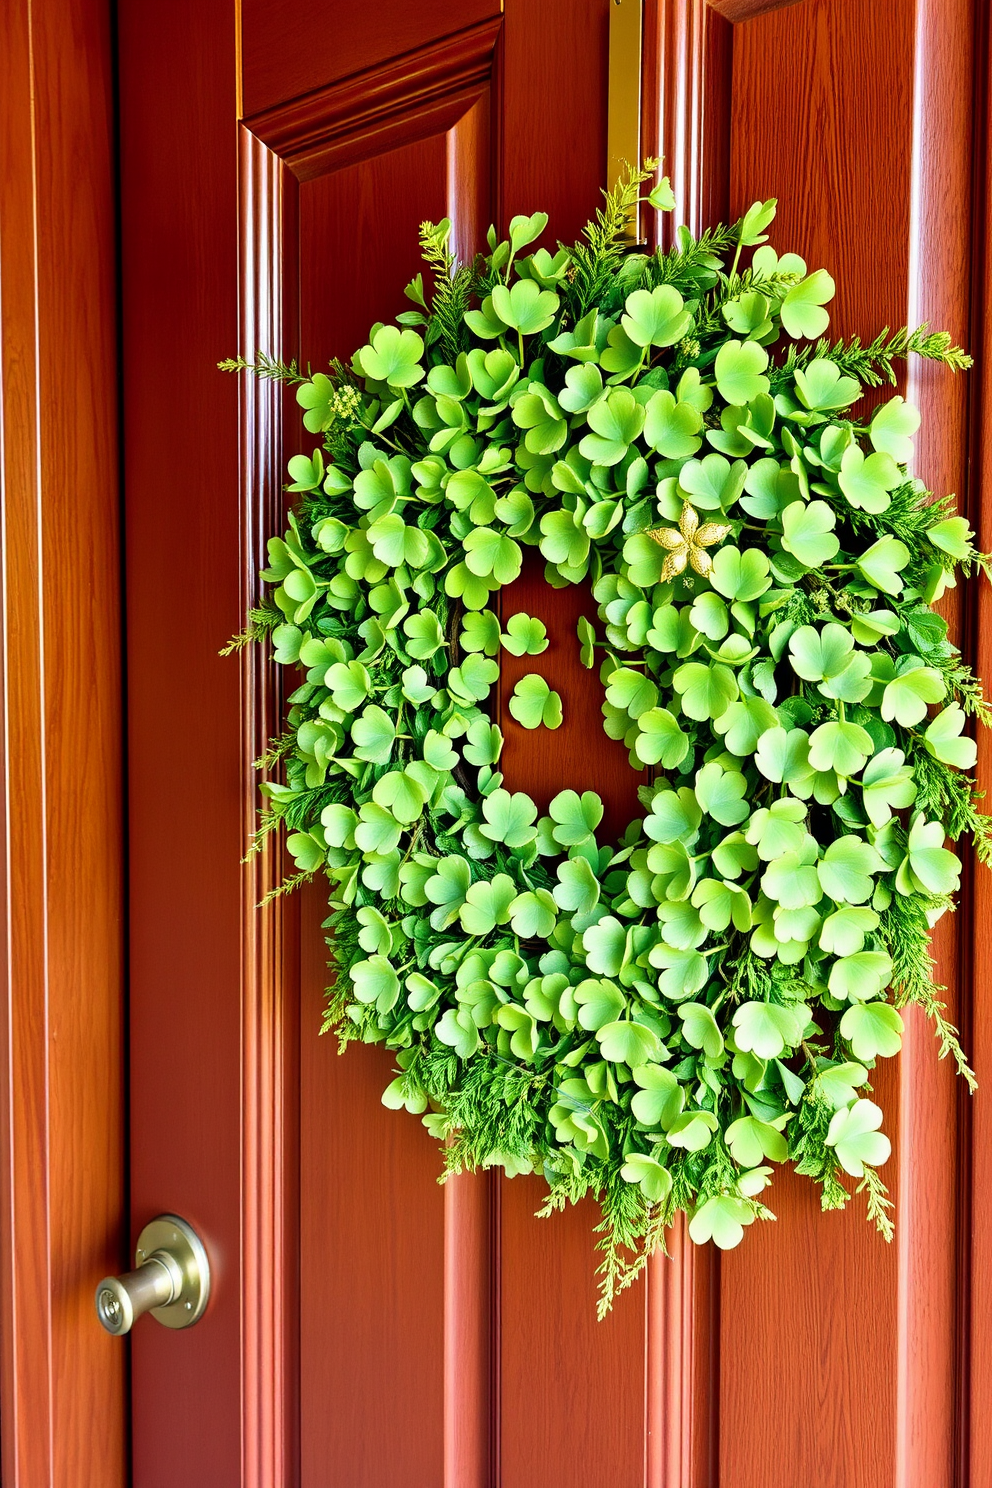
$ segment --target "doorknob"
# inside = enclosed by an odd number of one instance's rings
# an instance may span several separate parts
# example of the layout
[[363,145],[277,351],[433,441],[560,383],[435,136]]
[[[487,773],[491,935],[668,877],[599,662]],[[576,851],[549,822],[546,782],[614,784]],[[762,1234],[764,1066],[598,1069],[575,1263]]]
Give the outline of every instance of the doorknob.
[[96,1288],[95,1304],[99,1322],[111,1334],[120,1335],[129,1331],[138,1317],[149,1311],[163,1325],[175,1329],[190,1327],[202,1316],[209,1297],[210,1269],[205,1248],[194,1230],[179,1216],[164,1214],[151,1221],[139,1235],[135,1253],[135,1270],[120,1277],[105,1277]]

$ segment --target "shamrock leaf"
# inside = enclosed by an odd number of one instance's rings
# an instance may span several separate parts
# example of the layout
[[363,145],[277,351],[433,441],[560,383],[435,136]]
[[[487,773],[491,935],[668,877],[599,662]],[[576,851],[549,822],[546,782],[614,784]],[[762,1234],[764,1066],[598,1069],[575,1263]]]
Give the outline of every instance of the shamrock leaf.
[[499,638],[504,648],[515,656],[542,654],[548,647],[546,628],[542,621],[532,617],[522,611],[511,616],[507,623],[506,630]]
[[834,961],[828,980],[829,993],[839,1001],[867,1002],[881,994],[888,986],[892,978],[893,965],[889,956],[880,952],[861,950]]
[[851,444],[844,453],[838,478],[841,489],[852,507],[875,514],[883,512],[889,507],[891,499],[889,493],[905,479],[890,456],[884,453],[876,453],[866,456],[858,445]]
[[507,923],[510,917],[510,908],[518,890],[508,874],[498,874],[491,880],[482,880],[474,883],[468,888],[459,915],[462,927],[467,935],[481,937],[488,935],[499,925]]
[[574,990],[575,1002],[578,1008],[578,1023],[583,1029],[593,1032],[620,1018],[626,1006],[623,994],[614,982],[602,979],[588,978],[580,982]]
[[644,1025],[636,1022],[617,1021],[605,1025],[596,1031],[602,1057],[607,1061],[624,1064],[630,1067],[640,1066],[658,1058],[662,1050],[657,1035]]
[[310,833],[297,832],[287,835],[286,845],[298,870],[305,873],[313,873],[324,863],[326,849],[318,837]]
[[881,716],[886,721],[895,721],[907,728],[912,728],[926,717],[929,704],[942,701],[946,690],[944,681],[940,673],[931,667],[917,666],[900,673],[887,684],[884,690],[881,705]]
[[906,844],[906,854],[897,871],[896,888],[902,895],[919,894],[951,894],[958,890],[961,868],[960,861],[955,853],[944,847],[945,829],[942,823],[926,821],[922,813],[917,813],[913,818]]
[[395,729],[391,716],[375,704],[365,708],[362,714],[353,721],[351,729],[351,738],[356,747],[355,753],[358,758],[379,764],[388,763],[395,736]]
[[633,1080],[640,1089],[633,1095],[631,1106],[635,1118],[641,1125],[650,1129],[660,1128],[667,1131],[682,1112],[684,1101],[684,1090],[671,1071],[656,1063],[632,1068]]
[[833,770],[838,775],[846,778],[858,773],[875,749],[871,736],[858,725],[842,719],[826,723],[815,729],[809,740],[809,763],[814,770],[824,772]]
[[611,673],[607,681],[606,694],[607,701],[615,707],[623,709],[632,719],[636,719],[654,707],[658,698],[657,689],[650,679],[640,672],[629,668],[622,668]]
[[762,734],[778,724],[778,716],[774,707],[760,697],[746,697],[737,702],[730,703],[720,716],[714,720],[713,727],[716,733],[724,735],[726,747],[734,754],[743,758],[753,753]]
[[974,536],[966,519],[960,516],[952,516],[939,521],[927,530],[926,535],[932,544],[959,562],[966,561],[972,554]]
[[752,1001],[740,1005],[733,1016],[734,1036],[737,1047],[745,1052],[752,1052],[762,1059],[779,1058],[787,1049],[791,1050],[799,1045],[809,1019],[809,1008],[803,1003],[788,1006]]
[[865,1083],[868,1077],[868,1071],[863,1065],[852,1062],[820,1066],[816,1079],[817,1085],[823,1096],[834,1109],[850,1105],[855,1098],[857,1088]]
[[861,392],[860,384],[853,378],[843,375],[837,365],[828,358],[813,358],[804,369],[796,369],[794,376],[795,384],[801,402],[807,410],[826,412],[845,408],[858,399]]
[[701,445],[701,440],[698,436],[702,426],[702,416],[692,404],[677,402],[673,394],[666,390],[659,390],[647,403],[644,430],[645,442],[665,459],[679,459],[694,455]]
[[522,564],[521,549],[513,539],[491,528],[473,528],[464,539],[465,563],[471,573],[484,578],[492,577],[498,587],[508,584],[518,577]]
[[861,701],[871,689],[871,667],[869,658],[863,652],[855,652],[853,639],[845,627],[831,621],[820,632],[811,626],[801,626],[789,639],[792,669],[805,680],[818,682],[820,691],[826,696],[849,702]]
[[683,1026],[683,1036],[690,1047],[700,1050],[709,1058],[718,1060],[724,1049],[724,1042],[722,1034],[711,1010],[703,1004],[693,1002],[681,1004],[677,1010]]
[[885,1003],[853,1004],[844,1014],[840,1022],[840,1034],[847,1040],[857,1058],[863,1060],[873,1060],[877,1057],[891,1057],[899,1052],[904,1025],[901,1016],[896,1009]]
[[[406,648],[410,656],[418,660],[427,660],[445,645],[444,634],[437,616],[432,610],[424,609],[406,617],[403,623],[403,629],[407,639]],[[470,650],[476,648],[467,646]]]
[[373,788],[372,796],[374,803],[388,810],[402,825],[408,825],[418,819],[428,798],[429,792],[416,773],[413,766],[408,766],[402,771],[392,771],[381,777]]
[[874,887],[872,875],[882,870],[883,863],[875,849],[869,844],[856,837],[849,835],[834,840],[830,843],[817,866],[817,873],[824,892],[837,903],[861,904],[871,897]]
[[548,940],[554,929],[557,917],[556,901],[546,889],[538,889],[517,895],[510,907],[511,927],[514,934],[522,939],[538,938]]
[[769,379],[764,375],[769,359],[767,351],[755,341],[729,340],[722,345],[716,357],[714,366],[717,388],[721,396],[729,405],[743,406],[769,390]]
[[681,294],[671,285],[662,285],[650,290],[636,290],[627,297],[621,322],[624,332],[633,344],[640,347],[669,347],[683,339],[692,323],[692,316],[685,309]]
[[399,998],[400,983],[392,964],[383,955],[374,955],[366,960],[355,963],[351,968],[350,977],[356,999],[366,1005],[375,1004],[379,1012],[389,1012]]
[[297,389],[296,396],[298,404],[305,409],[303,420],[305,428],[312,433],[322,432],[330,428],[337,415],[335,403],[336,395],[335,386],[325,374],[315,373],[312,378],[302,383]]
[[563,717],[560,695],[551,689],[543,676],[531,673],[518,681],[508,704],[510,713],[522,727],[532,730],[542,726],[554,730],[561,725]]
[[528,795],[522,792],[511,793],[500,787],[483,799],[482,806],[484,820],[479,829],[482,835],[493,842],[502,843],[510,849],[524,846],[533,841],[537,834],[536,829],[533,825],[537,815],[537,807]]
[[815,569],[832,560],[839,552],[840,544],[834,533],[836,518],[829,505],[822,501],[803,502],[797,501],[787,505],[781,514],[783,528],[782,547],[791,554],[806,568]]
[[760,735],[755,754],[755,763],[765,778],[774,782],[788,784],[802,794],[799,788],[809,780],[812,774],[809,764],[809,737],[802,729],[787,730],[779,725]]
[[856,566],[867,580],[877,589],[897,597],[901,594],[903,586],[900,574],[910,561],[910,550],[901,540],[887,534],[878,540],[855,560]]
[[669,845],[681,839],[693,838],[701,824],[702,814],[694,792],[684,786],[678,792],[663,790],[656,793],[651,801],[650,814],[645,818],[644,829],[647,835],[655,841]]
[[673,676],[673,687],[680,696],[681,711],[689,717],[700,721],[719,718],[738,694],[738,686],[733,673],[729,668],[721,664],[687,663],[677,669]]
[[356,359],[365,376],[396,388],[410,388],[424,377],[424,369],[419,360],[424,350],[424,342],[415,331],[387,325],[379,328],[372,337],[371,344],[359,349]]
[[772,1122],[766,1122],[752,1116],[738,1118],[726,1129],[725,1138],[732,1157],[741,1166],[748,1168],[757,1166],[766,1158],[779,1163],[786,1161],[788,1154],[788,1144],[781,1130],[789,1117],[778,1117]]
[[691,499],[694,506],[707,510],[727,509],[737,499],[744,488],[748,468],[744,460],[735,460],[732,465],[722,454],[706,455],[702,460],[690,459],[681,468],[678,479],[679,486]]
[[879,917],[873,910],[864,907],[846,906],[837,910],[823,921],[818,943],[821,949],[840,957],[852,956],[862,950],[866,936],[878,927]]
[[[482,652],[492,657],[498,653],[500,642],[499,620],[495,614],[487,609],[477,612],[468,612],[463,615],[460,638],[462,649],[469,653]],[[419,612],[411,620],[416,620],[432,612]],[[440,644],[444,644],[443,633],[438,623],[438,633],[441,639]],[[405,629],[410,625],[408,620],[404,625]]]
[[600,884],[587,859],[581,855],[559,863],[557,870],[558,883],[553,890],[553,897],[558,906],[564,910],[582,915],[591,913],[600,899]]
[[924,733],[924,744],[926,751],[942,762],[963,770],[971,770],[977,761],[977,745],[973,739],[962,736],[966,721],[965,714],[956,701],[936,715]]
[[723,934],[732,923],[735,929],[743,932],[752,928],[752,906],[748,894],[736,884],[719,879],[705,878],[696,885],[692,895],[692,906],[697,910],[701,924],[707,929]]
[[914,448],[911,436],[918,430],[921,420],[919,411],[900,396],[893,396],[878,408],[869,427],[869,438],[875,450],[886,454],[900,464],[906,464],[913,459]]
[[682,763],[689,751],[690,745],[689,738],[681,729],[675,716],[665,708],[654,707],[639,715],[637,722],[637,734],[633,744],[632,763],[647,765],[661,765],[663,769],[675,769]]
[[499,677],[499,668],[496,662],[476,653],[469,653],[458,667],[452,668],[447,677],[447,687],[452,696],[470,701],[481,701],[485,699],[492,685]]
[[747,799],[747,782],[739,771],[725,769],[720,763],[714,761],[705,765],[697,772],[694,789],[695,797],[703,811],[725,826],[734,826],[748,817],[750,809]]
[[668,1140],[671,1145],[693,1152],[700,1151],[708,1146],[713,1134],[719,1128],[716,1116],[711,1111],[700,1109],[692,1109],[684,1112],[674,1120],[667,1132]]
[[777,903],[783,910],[798,910],[813,907],[821,900],[822,894],[816,869],[809,863],[803,861],[803,855],[795,851],[786,851],[770,862],[761,879],[761,887],[766,896]]
[[841,1167],[854,1177],[863,1177],[865,1163],[877,1168],[887,1160],[891,1152],[891,1144],[888,1138],[878,1130],[884,1117],[881,1110],[873,1101],[862,1099],[854,1102],[853,1106],[836,1111],[831,1119],[825,1141],[826,1145],[833,1147]]
[[783,327],[791,337],[814,340],[822,335],[829,323],[829,316],[822,306],[833,298],[836,287],[831,276],[824,270],[818,270],[789,289],[780,307],[780,316]]
[[701,1245],[710,1240],[721,1250],[734,1249],[743,1239],[744,1227],[752,1223],[756,1217],[753,1205],[744,1200],[727,1195],[717,1195],[707,1199],[698,1206],[688,1226],[690,1237],[695,1244]]
[[756,847],[758,856],[769,863],[785,853],[800,853],[806,838],[805,824],[808,809],[802,802],[789,796],[773,801],[769,807],[756,810],[749,822],[745,839]]
[[874,827],[880,828],[890,820],[894,811],[910,806],[916,798],[916,789],[911,768],[906,765],[904,752],[895,748],[886,748],[875,755],[865,768],[861,780],[865,811]]
[[672,1189],[672,1178],[668,1170],[654,1158],[641,1153],[630,1153],[621,1169],[621,1176],[629,1183],[638,1185],[645,1199],[652,1205],[666,1200]]
[[594,791],[586,791],[580,796],[573,790],[565,790],[554,797],[549,806],[549,812],[554,824],[553,832],[554,840],[564,847],[576,846],[586,842],[592,835],[602,819],[604,812],[602,800]]
[[610,466],[617,464],[625,455],[629,446],[641,433],[645,420],[645,410],[628,388],[613,388],[606,398],[591,407],[587,415],[588,424],[594,432],[585,436],[580,442],[578,451],[595,465]]
[[460,1059],[467,1060],[478,1050],[481,1041],[478,1029],[472,1017],[471,1010],[467,1008],[457,1010],[449,1008],[434,1027],[435,1034],[440,1041],[453,1049]]
[[757,549],[740,550],[732,546],[719,548],[714,557],[710,578],[715,589],[732,601],[748,602],[758,598],[771,586],[772,581],[769,575],[769,563],[766,554]]
[[491,295],[492,309],[504,325],[517,331],[521,336],[535,334],[545,329],[552,323],[559,304],[558,295],[552,291],[541,289],[537,283],[529,279],[521,279],[509,287],[499,284],[494,287]]
[[[584,527],[577,526],[572,512],[563,510],[546,513],[541,517],[540,528],[541,533],[540,550],[545,558],[559,566],[579,569],[587,560],[590,549],[590,538]],[[652,547],[660,553],[656,545],[652,543]]]

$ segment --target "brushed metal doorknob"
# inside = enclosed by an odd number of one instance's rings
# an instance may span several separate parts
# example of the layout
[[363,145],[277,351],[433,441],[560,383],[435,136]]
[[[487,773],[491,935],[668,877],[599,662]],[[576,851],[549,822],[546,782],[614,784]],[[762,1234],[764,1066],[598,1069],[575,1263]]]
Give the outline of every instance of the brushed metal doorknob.
[[210,1288],[210,1268],[205,1248],[194,1230],[179,1216],[164,1214],[151,1221],[139,1235],[135,1253],[135,1270],[118,1277],[106,1276],[96,1287],[95,1302],[98,1319],[107,1332],[116,1335],[128,1333],[139,1316],[150,1311],[157,1321],[173,1329],[188,1328],[201,1317],[207,1304]]

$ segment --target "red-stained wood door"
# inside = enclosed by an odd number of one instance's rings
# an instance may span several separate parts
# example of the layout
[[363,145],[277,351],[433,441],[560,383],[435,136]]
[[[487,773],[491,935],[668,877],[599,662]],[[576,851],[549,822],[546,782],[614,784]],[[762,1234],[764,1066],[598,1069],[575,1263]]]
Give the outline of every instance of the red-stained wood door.
[[[219,659],[218,649],[253,601],[264,540],[280,524],[282,463],[302,435],[294,407],[267,383],[240,387],[214,370],[220,357],[259,349],[313,363],[352,352],[372,321],[394,315],[417,261],[417,223],[449,214],[464,255],[518,211],[548,210],[554,235],[570,241],[595,206],[605,170],[609,0],[385,0],[364,8],[338,0],[119,0],[122,275],[131,935],[131,1191],[133,1231],[168,1208],[194,1222],[212,1253],[216,1289],[205,1319],[187,1334],[140,1322],[131,1341],[135,1488],[759,1488],[983,1488],[992,1481],[987,1424],[968,1404],[983,1382],[982,1266],[983,1210],[970,1207],[972,1124],[926,1029],[913,1022],[900,1066],[880,1084],[895,1148],[888,1172],[898,1205],[898,1240],[887,1249],[859,1211],[822,1217],[810,1186],[782,1175],[772,1200],[779,1217],[726,1257],[691,1249],[680,1231],[603,1324],[595,1323],[591,1209],[537,1222],[538,1181],[475,1174],[438,1186],[438,1151],[417,1122],[380,1106],[390,1062],[380,1051],[317,1038],[326,976],[319,893],[254,909],[281,866],[272,854],[240,868],[257,798],[250,764],[278,728],[279,700],[263,658]],[[831,269],[839,285],[833,325],[841,333],[929,318],[969,342],[975,281],[966,266],[981,201],[968,121],[984,97],[982,0],[644,1],[643,140],[673,177],[680,220],[697,228],[773,194],[781,200],[773,241]],[[540,793],[595,782],[619,819],[636,810],[636,779],[597,728],[599,696],[567,651],[580,596],[549,590],[531,573],[515,605],[547,620],[553,644],[543,660],[572,717],[545,759],[507,723],[510,784]],[[967,388],[946,373],[910,369],[909,389],[926,414],[918,468],[932,486],[978,501],[968,484]],[[983,1060],[989,1019],[970,992],[966,939],[941,923],[940,970]],[[973,634],[968,597],[954,618]]]

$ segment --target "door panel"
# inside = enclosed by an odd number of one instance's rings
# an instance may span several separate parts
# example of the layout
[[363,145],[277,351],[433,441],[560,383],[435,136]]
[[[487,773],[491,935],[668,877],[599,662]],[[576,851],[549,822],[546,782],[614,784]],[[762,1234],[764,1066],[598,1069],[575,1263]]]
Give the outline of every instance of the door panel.
[[[173,0],[152,24],[140,0],[121,0],[125,399],[131,724],[133,1226],[172,1206],[203,1229],[218,1271],[216,1299],[191,1337],[142,1324],[134,1336],[135,1484],[323,1488],[555,1488],[601,1481],[614,1488],[950,1487],[963,1435],[956,1415],[954,1362],[964,1338],[963,1210],[958,1208],[960,1090],[916,1019],[902,1061],[878,1081],[895,1152],[886,1172],[899,1207],[897,1241],[889,1248],[866,1227],[861,1198],[847,1214],[821,1216],[810,1184],[781,1174],[771,1199],[778,1217],[724,1258],[686,1245],[682,1226],[605,1322],[596,1324],[592,1206],[539,1222],[540,1183],[465,1174],[440,1187],[438,1150],[417,1122],[380,1106],[392,1063],[384,1052],[317,1038],[326,974],[320,890],[254,909],[283,868],[274,845],[239,870],[256,798],[251,763],[279,727],[281,697],[262,655],[220,661],[215,650],[257,597],[254,573],[282,513],[283,460],[303,436],[294,399],[261,382],[238,387],[213,371],[217,358],[258,348],[313,364],[350,354],[372,323],[403,308],[402,285],[417,269],[417,224],[449,214],[461,256],[474,252],[490,219],[545,208],[553,236],[574,237],[595,205],[604,172],[609,0],[490,0],[356,9],[320,0],[317,17],[282,0],[243,0],[240,39],[232,0]],[[971,7],[953,0],[954,23],[938,27],[936,1],[803,0],[790,6],[646,0],[644,141],[665,153],[683,220],[698,228],[760,196],[781,197],[774,239],[835,273],[838,334],[929,316],[966,340]],[[505,702],[524,664],[505,658],[500,698],[507,782],[545,802],[558,788],[596,785],[615,835],[637,811],[637,776],[600,728],[601,683],[575,662],[575,622],[589,595],[549,589],[537,560],[502,597],[506,615],[522,608],[548,622],[547,674],[566,700],[566,725],[540,743],[506,717]],[[919,471],[939,489],[963,489],[965,384],[918,369],[906,385],[930,419]],[[161,1008],[189,1032],[183,1058],[162,1056]],[[958,945],[950,922],[939,929],[940,980],[954,982]],[[176,773],[194,740],[194,769]]]

